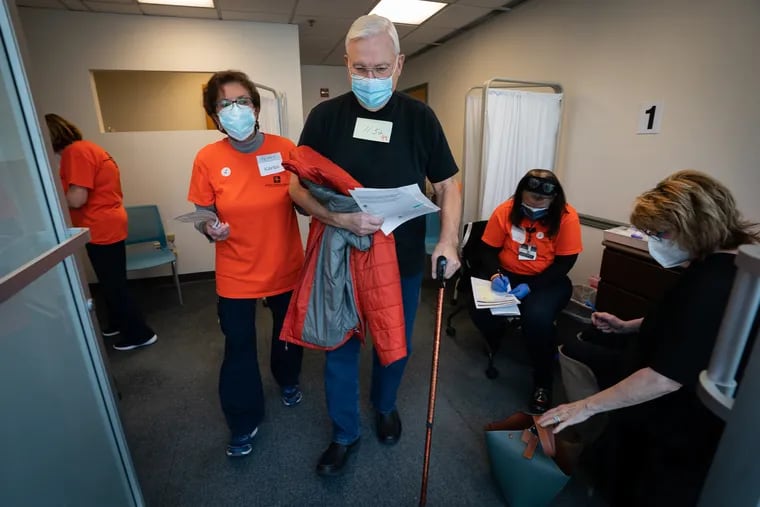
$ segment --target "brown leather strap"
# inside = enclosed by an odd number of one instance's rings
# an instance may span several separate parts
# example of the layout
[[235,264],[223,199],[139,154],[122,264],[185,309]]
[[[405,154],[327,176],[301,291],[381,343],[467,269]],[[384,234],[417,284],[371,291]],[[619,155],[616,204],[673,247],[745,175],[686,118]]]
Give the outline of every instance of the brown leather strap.
[[512,431],[526,429],[532,426],[533,421],[530,415],[522,412],[518,412],[505,419],[493,422],[485,426],[485,431],[498,431],[505,430]]
[[532,416],[533,422],[537,430],[538,436],[544,453],[549,457],[553,457],[556,455],[555,440],[554,435],[550,429],[545,428],[538,424],[539,416]]
[[527,459],[532,459],[538,444],[538,439],[529,429],[523,431],[521,440],[526,443],[526,447],[523,453],[523,457]]

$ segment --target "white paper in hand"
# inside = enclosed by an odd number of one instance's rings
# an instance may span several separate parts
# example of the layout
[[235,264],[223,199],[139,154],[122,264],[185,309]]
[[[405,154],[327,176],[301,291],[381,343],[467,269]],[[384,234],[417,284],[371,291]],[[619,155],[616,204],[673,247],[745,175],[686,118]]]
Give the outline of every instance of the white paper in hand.
[[174,219],[181,222],[191,223],[212,221],[212,227],[215,228],[219,227],[220,223],[217,215],[213,211],[207,210],[202,209],[175,217]]
[[371,188],[359,188],[348,191],[357,203],[362,211],[384,219],[381,229],[387,236],[398,226],[411,219],[430,213],[438,211],[440,208],[431,202],[420,190],[416,183],[402,187],[385,189]]

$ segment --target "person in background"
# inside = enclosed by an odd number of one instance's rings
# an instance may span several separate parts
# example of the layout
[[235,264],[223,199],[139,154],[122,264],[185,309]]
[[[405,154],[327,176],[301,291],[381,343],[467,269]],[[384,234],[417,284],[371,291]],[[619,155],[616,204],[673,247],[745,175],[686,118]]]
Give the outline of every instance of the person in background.
[[542,426],[554,426],[555,433],[586,420],[596,414],[613,411],[604,433],[582,458],[597,488],[612,506],[694,506],[697,501],[724,426],[723,422],[702,404],[697,395],[698,375],[707,368],[736,275],[735,257],[739,245],[760,242],[757,225],[742,220],[730,191],[710,176],[694,171],[680,171],[668,177],[636,199],[630,220],[635,227],[647,233],[650,255],[666,269],[689,263],[678,281],[643,319],[623,321],[610,314],[596,314],[593,321],[602,331],[617,332],[638,331],[638,369],[615,385],[582,400],[558,406],[546,412],[538,421]]
[[[576,210],[566,202],[565,194],[556,176],[549,170],[534,169],[527,172],[519,182],[514,195],[495,209],[483,232],[480,264],[483,277],[490,277],[492,289],[497,292],[509,292],[520,300],[520,323],[533,367],[533,393],[530,399],[528,411],[541,414],[550,407],[554,365],[557,351],[555,321],[558,315],[568,305],[572,292],[572,285],[567,275],[582,250],[580,223]],[[478,310],[473,304],[469,311],[473,322],[490,344],[496,346],[504,334],[506,321],[504,317],[492,315],[488,309]]]
[[220,373],[219,392],[222,407],[231,435],[225,453],[232,457],[246,456],[252,452],[252,443],[264,414],[265,401],[257,354],[256,311],[257,301],[265,298],[273,320],[271,343],[270,369],[281,390],[281,401],[286,406],[297,406],[303,398],[299,383],[303,351],[301,347],[279,341],[279,336],[285,314],[303,262],[303,250],[293,203],[288,194],[290,175],[281,165],[294,145],[289,139],[260,131],[258,122],[261,100],[256,87],[246,74],[236,71],[216,72],[208,81],[203,98],[205,111],[227,137],[202,148],[195,157],[188,197],[198,208],[212,211],[219,216],[219,224],[212,220],[197,223],[196,227],[216,246],[216,285],[219,323],[225,338],[225,351]]
[[60,156],[60,175],[73,226],[90,228],[90,241],[86,246],[87,253],[104,294],[109,324],[101,331],[105,337],[120,336],[113,346],[116,350],[129,350],[150,345],[157,341],[157,335],[146,323],[127,286],[126,253],[125,240],[128,234],[127,214],[123,204],[119,167],[115,161],[103,148],[92,142],[83,139],[80,129],[57,114],[47,114],[45,117],[54,152]]
[[[458,269],[458,233],[461,210],[461,195],[453,177],[458,171],[441,126],[432,110],[424,103],[395,91],[404,62],[395,27],[388,19],[375,15],[366,15],[354,21],[345,38],[347,72],[352,92],[321,103],[310,112],[298,143],[310,147],[342,168],[365,187],[394,188],[416,183],[423,192],[426,178],[432,183],[441,211],[441,236],[432,255],[433,263],[440,256],[447,258],[446,279]],[[405,222],[393,232],[400,275],[407,350],[407,357],[383,367],[374,351],[371,393],[377,436],[382,444],[395,444],[401,436],[402,426],[396,403],[398,390],[412,345],[411,341],[425,261],[425,216]],[[326,353],[325,386],[328,411],[333,423],[332,441],[319,460],[316,471],[322,475],[336,474],[344,467],[348,455],[356,446],[360,437],[359,392],[359,363],[360,341],[355,336],[337,348]],[[373,234],[380,229],[383,219],[364,213],[335,213],[327,210],[293,176],[290,189],[294,201],[308,213],[325,224],[347,230],[360,236]]]

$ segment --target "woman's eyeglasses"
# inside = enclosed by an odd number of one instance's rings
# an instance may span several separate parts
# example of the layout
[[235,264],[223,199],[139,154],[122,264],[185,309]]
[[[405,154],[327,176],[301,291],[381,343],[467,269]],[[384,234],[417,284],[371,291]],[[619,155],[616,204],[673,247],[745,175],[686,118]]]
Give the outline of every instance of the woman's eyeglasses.
[[527,187],[530,191],[541,194],[546,195],[552,195],[556,194],[557,190],[557,185],[554,183],[544,179],[536,177],[529,177],[527,180]]
[[667,233],[663,231],[661,232],[653,231],[646,229],[641,232],[643,232],[651,239],[657,241],[662,241],[662,240]]
[[253,101],[251,97],[246,96],[242,96],[235,99],[223,99],[219,100],[216,104],[218,110],[220,110],[230,106],[233,104],[237,104],[240,106],[249,107],[253,108]]

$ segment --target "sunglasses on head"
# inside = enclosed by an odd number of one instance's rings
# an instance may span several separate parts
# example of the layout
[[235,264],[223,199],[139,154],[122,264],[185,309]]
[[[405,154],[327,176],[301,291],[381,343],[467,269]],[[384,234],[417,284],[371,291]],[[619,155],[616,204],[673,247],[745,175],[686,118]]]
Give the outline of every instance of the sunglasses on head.
[[557,192],[557,185],[551,181],[543,178],[535,177],[529,177],[527,180],[527,188],[529,191],[548,196],[554,196]]

